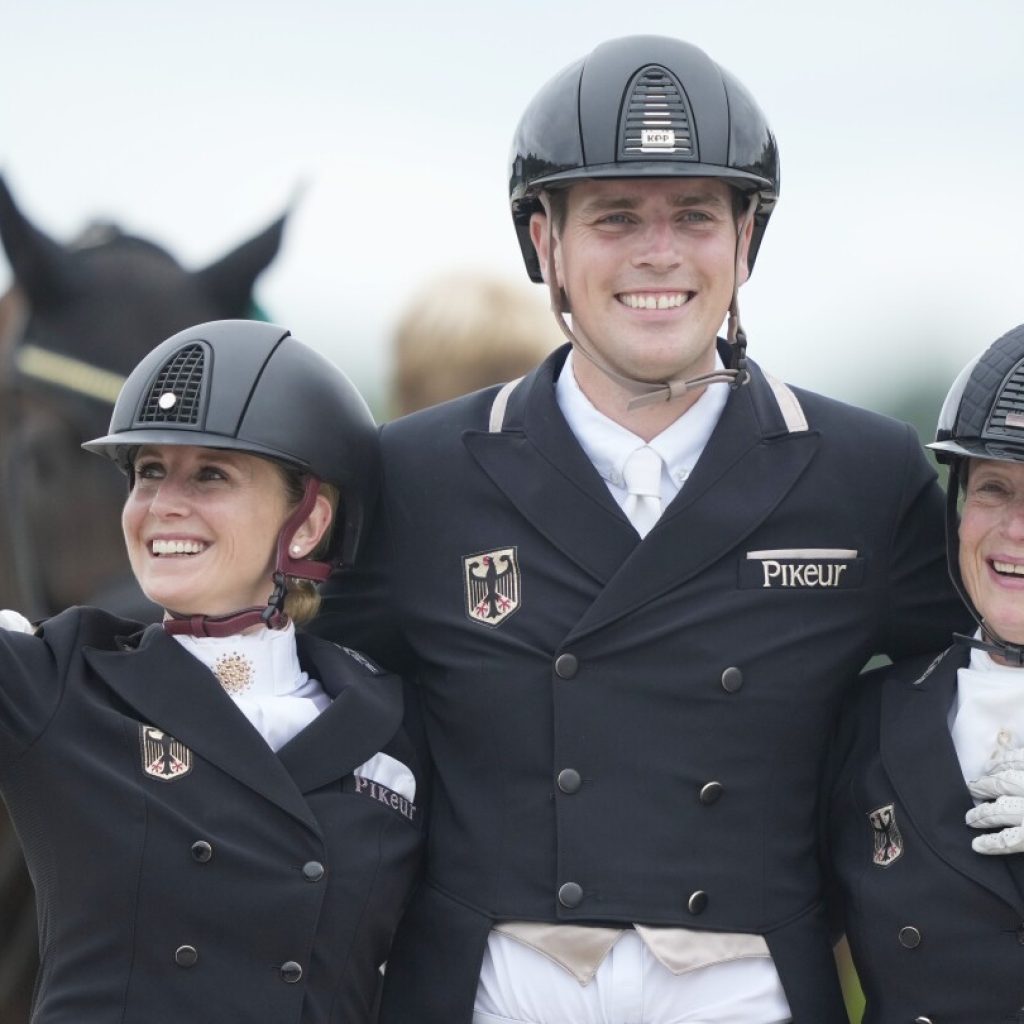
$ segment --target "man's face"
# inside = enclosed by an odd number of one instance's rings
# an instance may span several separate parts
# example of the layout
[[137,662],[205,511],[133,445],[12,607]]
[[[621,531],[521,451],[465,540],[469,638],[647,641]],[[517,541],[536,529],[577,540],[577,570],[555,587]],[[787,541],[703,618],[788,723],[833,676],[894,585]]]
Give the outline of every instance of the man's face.
[[[569,189],[566,222],[560,232],[556,225],[554,260],[558,281],[569,297],[575,333],[619,372],[636,379],[654,381],[706,372],[714,366],[714,341],[731,301],[736,257],[736,229],[730,188],[717,179],[620,179],[584,181]],[[547,268],[548,231],[547,216],[537,213],[531,223],[531,234],[543,267]],[[742,242],[742,281],[747,280],[746,255],[750,232],[749,223]]]

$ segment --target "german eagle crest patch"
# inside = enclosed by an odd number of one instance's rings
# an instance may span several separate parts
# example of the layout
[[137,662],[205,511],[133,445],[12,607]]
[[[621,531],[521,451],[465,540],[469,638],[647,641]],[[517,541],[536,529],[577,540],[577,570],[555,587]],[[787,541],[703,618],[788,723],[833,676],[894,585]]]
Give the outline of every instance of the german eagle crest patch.
[[521,581],[515,546],[463,557],[463,575],[467,615],[473,620],[491,626],[498,626],[521,606]]
[[147,776],[163,781],[170,782],[183,778],[192,771],[192,751],[182,743],[159,729],[142,723],[139,728],[143,770]]
[[867,813],[873,833],[873,863],[882,867],[888,867],[903,854],[903,839],[897,823],[893,803]]

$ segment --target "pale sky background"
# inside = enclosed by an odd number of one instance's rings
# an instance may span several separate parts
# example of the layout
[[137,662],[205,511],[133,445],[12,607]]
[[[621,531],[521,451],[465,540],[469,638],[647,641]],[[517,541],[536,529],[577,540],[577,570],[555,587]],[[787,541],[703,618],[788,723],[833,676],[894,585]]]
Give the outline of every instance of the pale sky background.
[[[379,395],[387,365],[389,333],[410,293],[436,272],[474,266],[526,282],[507,206],[507,152],[516,122],[532,95],[551,75],[608,37],[645,32],[680,36],[699,45],[746,83],[767,113],[782,149],[782,195],[742,302],[751,355],[778,376],[853,401],[896,389],[917,373],[948,380],[971,355],[1024,318],[1021,174],[1024,170],[1024,3],[1019,0],[868,0],[840,5],[819,0],[578,0],[342,2],[338,0],[174,0],[0,0],[0,167],[26,213],[55,237],[67,241],[98,215],[167,245],[188,267],[207,264],[276,217],[300,182],[306,185],[277,262],[259,283],[258,296],[275,320],[338,361],[373,398]],[[10,279],[0,256],[0,287]]]

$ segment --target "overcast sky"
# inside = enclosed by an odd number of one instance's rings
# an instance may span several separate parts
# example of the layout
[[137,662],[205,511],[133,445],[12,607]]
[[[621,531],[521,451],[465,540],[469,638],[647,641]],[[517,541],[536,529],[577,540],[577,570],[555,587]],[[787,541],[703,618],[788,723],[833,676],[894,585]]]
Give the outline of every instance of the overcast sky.
[[[411,291],[436,272],[469,265],[525,281],[507,205],[507,152],[515,124],[532,95],[554,73],[608,37],[647,32],[680,36],[703,47],[749,87],[767,113],[781,145],[782,195],[742,303],[752,356],[778,376],[852,400],[905,376],[934,369],[945,377],[1024,316],[1021,173],[1024,169],[1024,4],[1018,0],[869,0],[841,5],[814,0],[560,0],[391,2],[158,0],[0,0],[4,43],[0,66],[0,167],[24,209],[46,230],[64,241],[100,215],[165,244],[188,266],[203,266],[274,218],[304,183],[278,262],[260,281],[259,297],[274,319],[343,364],[371,394],[381,388],[390,331]],[[10,276],[0,257],[0,286]]]

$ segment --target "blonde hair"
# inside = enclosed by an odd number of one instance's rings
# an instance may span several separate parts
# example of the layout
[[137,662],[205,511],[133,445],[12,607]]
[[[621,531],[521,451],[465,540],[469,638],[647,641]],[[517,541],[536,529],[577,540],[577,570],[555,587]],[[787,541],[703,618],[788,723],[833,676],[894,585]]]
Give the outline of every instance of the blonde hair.
[[514,285],[501,278],[466,272],[454,272],[436,278],[423,287],[406,306],[393,338],[392,413],[399,416],[495,384],[515,379],[538,365],[563,338],[544,300],[527,285]]
[[[289,576],[286,580],[286,596],[284,602],[284,612],[297,627],[312,621],[318,613],[322,599],[317,584],[312,581]],[[340,491],[333,484],[321,482],[318,492],[326,497],[330,504],[332,512],[331,523],[316,547],[306,557],[313,560],[320,560],[326,555],[336,528],[340,503]],[[283,478],[290,507],[295,508],[302,499],[309,476],[293,468],[276,462]]]

